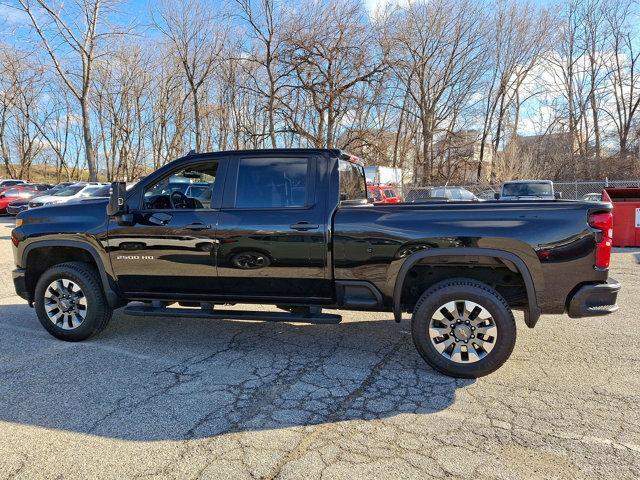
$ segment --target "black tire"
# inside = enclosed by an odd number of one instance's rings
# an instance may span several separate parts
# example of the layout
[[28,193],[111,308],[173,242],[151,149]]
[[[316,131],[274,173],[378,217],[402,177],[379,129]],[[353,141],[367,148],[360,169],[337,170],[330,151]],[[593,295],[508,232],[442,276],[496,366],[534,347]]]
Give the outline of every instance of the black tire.
[[[461,378],[474,378],[486,375],[496,370],[508,359],[512,352],[516,341],[516,329],[515,322],[511,309],[503,297],[496,291],[487,285],[475,280],[460,278],[437,283],[424,292],[418,301],[414,309],[412,319],[412,335],[415,346],[423,359],[435,369],[449,376]],[[477,361],[471,362],[456,362],[437,350],[429,334],[430,323],[435,314],[437,309],[449,302],[457,300],[465,300],[473,302],[487,310],[494,322],[497,333],[492,350]]]
[[[37,315],[41,324],[50,334],[59,339],[67,341],[82,341],[104,330],[111,318],[112,311],[106,299],[98,272],[92,265],[81,262],[69,262],[50,267],[39,278],[36,285],[34,302]],[[86,298],[86,316],[80,325],[75,328],[66,330],[51,321],[45,309],[45,291],[50,284],[59,279],[67,279],[73,281],[80,287]]]

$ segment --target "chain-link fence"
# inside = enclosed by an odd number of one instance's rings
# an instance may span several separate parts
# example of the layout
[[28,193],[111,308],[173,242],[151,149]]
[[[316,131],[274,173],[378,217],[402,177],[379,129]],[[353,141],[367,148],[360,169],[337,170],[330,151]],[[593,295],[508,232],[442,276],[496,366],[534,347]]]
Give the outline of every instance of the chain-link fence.
[[554,188],[556,192],[561,192],[563,199],[582,199],[586,195],[593,193],[601,194],[603,188],[610,187],[640,187],[640,180],[607,180],[603,181],[573,182],[554,182]]
[[[615,180],[560,182],[554,182],[554,188],[555,192],[560,192],[563,199],[570,199],[577,200],[582,199],[589,194],[600,194],[603,188],[610,187],[640,187],[640,179],[634,180]],[[466,198],[461,198],[464,194],[463,189],[469,191],[482,200],[489,200],[494,199],[494,194],[500,192],[501,185],[470,185],[456,186],[448,185],[446,197],[455,196],[457,200],[463,200]],[[405,185],[402,189],[402,195],[405,202],[413,202],[442,196],[440,190],[444,187],[440,186],[409,186]]]

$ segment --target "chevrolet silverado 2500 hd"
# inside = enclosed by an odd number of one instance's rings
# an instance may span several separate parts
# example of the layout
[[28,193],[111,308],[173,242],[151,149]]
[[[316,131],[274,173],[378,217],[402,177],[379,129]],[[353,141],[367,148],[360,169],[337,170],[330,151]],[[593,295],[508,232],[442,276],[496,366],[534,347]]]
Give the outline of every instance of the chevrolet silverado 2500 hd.
[[[34,306],[41,324],[55,337],[69,341],[80,341],[105,329],[113,309],[126,305],[128,315],[175,316],[319,323],[338,323],[340,315],[324,313],[322,309],[390,311],[399,322],[404,311],[412,313],[412,337],[419,354],[436,369],[451,376],[476,377],[495,371],[510,355],[516,342],[516,324],[511,310],[522,309],[526,326],[534,327],[541,314],[567,314],[573,318],[614,312],[619,284],[608,276],[612,229],[611,204],[574,201],[460,202],[417,204],[370,205],[363,166],[358,159],[335,149],[283,149],[192,154],[166,165],[126,191],[123,183],[113,183],[110,198],[63,206],[48,206],[19,213],[12,235],[16,267],[13,273],[16,292]],[[276,304],[282,312],[226,311],[223,304]]]

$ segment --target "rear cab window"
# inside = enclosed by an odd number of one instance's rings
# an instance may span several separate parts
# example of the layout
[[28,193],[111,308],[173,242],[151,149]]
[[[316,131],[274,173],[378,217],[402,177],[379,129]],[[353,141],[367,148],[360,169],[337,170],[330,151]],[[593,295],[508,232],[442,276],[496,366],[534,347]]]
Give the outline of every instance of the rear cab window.
[[547,182],[521,182],[517,183],[505,183],[502,188],[502,196],[545,196],[549,197],[553,196],[553,192],[552,185]]
[[306,207],[312,203],[310,183],[311,169],[312,164],[308,158],[278,158],[251,157],[239,159],[238,172],[234,204],[235,208],[262,209]]
[[[340,195],[340,201],[367,200],[367,195],[366,177],[363,166],[344,159],[338,159]],[[380,195],[379,191],[375,190],[374,193]]]

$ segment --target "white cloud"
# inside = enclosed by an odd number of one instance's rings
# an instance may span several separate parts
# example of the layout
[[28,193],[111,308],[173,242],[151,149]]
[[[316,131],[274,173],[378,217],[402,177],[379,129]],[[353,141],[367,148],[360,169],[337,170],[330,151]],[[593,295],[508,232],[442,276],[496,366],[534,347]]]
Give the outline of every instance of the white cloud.
[[389,7],[405,6],[409,4],[410,0],[364,0],[364,4],[371,17],[376,17],[378,13]]

